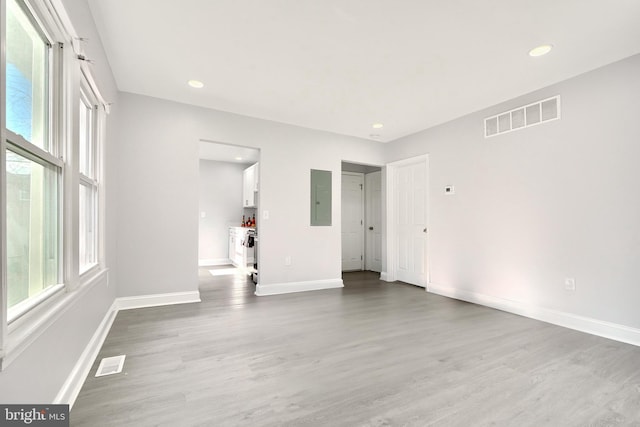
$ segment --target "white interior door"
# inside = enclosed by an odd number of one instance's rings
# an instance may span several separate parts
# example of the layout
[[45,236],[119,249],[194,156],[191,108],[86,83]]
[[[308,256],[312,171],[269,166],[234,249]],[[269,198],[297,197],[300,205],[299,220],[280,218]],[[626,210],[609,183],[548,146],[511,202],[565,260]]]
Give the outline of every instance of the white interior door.
[[395,170],[395,237],[396,263],[395,267],[396,279],[408,283],[424,287],[427,283],[427,227],[426,223],[427,195],[427,168],[425,159],[421,159],[415,162],[399,165]]
[[365,232],[365,269],[370,271],[381,272],[382,268],[382,197],[381,192],[382,188],[381,175],[381,171],[370,173],[365,175],[365,223],[366,227]]
[[342,226],[342,271],[363,270],[364,256],[364,193],[363,189],[364,183],[364,174],[356,173],[342,172],[342,201],[341,206],[342,218],[341,222]]

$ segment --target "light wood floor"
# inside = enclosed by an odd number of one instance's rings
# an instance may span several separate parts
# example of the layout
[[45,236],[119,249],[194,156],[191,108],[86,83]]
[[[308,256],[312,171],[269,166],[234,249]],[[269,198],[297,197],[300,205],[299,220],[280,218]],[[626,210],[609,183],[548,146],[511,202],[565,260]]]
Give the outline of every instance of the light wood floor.
[[[254,297],[254,285],[242,276],[214,276],[201,269],[202,303],[132,310],[120,312],[71,413],[71,426],[405,426],[640,426],[640,348],[604,339],[502,312],[426,293],[423,289],[404,284],[380,282],[374,273],[349,273],[344,276],[346,288],[266,297]],[[100,358],[127,354],[123,374],[93,378]]]

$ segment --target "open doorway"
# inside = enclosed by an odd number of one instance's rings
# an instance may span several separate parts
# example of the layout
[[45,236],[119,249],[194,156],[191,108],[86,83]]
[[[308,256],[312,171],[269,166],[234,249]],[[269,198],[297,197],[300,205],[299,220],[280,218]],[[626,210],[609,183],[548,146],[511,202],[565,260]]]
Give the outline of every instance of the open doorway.
[[360,271],[365,270],[381,272],[382,266],[382,167],[342,162],[341,233],[342,237],[342,271]]
[[213,275],[245,275],[252,281],[257,282],[258,269],[257,224],[256,215],[259,202],[259,163],[260,151],[257,149],[201,140],[199,147],[199,232],[198,265]]

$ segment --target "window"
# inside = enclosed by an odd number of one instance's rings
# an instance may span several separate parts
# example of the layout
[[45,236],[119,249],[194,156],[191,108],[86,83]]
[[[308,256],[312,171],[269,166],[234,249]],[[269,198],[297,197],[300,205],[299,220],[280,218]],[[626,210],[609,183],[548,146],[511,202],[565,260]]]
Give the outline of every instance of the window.
[[59,283],[59,215],[58,200],[59,168],[31,157],[28,153],[19,154],[8,148],[6,155],[7,195],[7,261],[8,305],[10,309],[20,303]]
[[51,66],[54,56],[52,45],[25,5],[15,0],[8,0],[6,18],[6,131],[7,138],[5,148],[6,188],[6,233],[7,305],[9,322],[14,319],[37,303],[41,295],[52,288],[60,288],[62,280],[61,257],[61,190],[63,162],[57,156],[59,150],[52,131],[51,84],[57,76],[53,75]]
[[7,5],[6,30],[6,100],[7,108],[6,127],[13,133],[20,136],[25,140],[46,151],[51,151],[48,128],[50,123],[48,106],[49,98],[49,68],[51,52],[51,44],[35,24],[35,20],[26,10],[24,5],[18,4],[16,0],[8,0]]
[[70,303],[78,297],[77,289],[105,282],[107,268],[102,268],[100,242],[102,184],[100,146],[108,109],[86,63],[77,59],[84,53],[80,44],[72,43],[63,47],[61,40],[74,40],[78,38],[72,28],[64,25],[68,18],[64,9],[57,10],[58,2],[35,0],[2,0],[2,19],[0,67],[3,86],[0,90],[0,134],[0,323],[0,370],[13,360],[34,334],[38,334]]
[[97,233],[98,193],[97,169],[98,139],[98,102],[86,78],[83,76],[80,93],[79,110],[79,182],[79,257],[80,273],[87,271],[97,263],[98,237]]

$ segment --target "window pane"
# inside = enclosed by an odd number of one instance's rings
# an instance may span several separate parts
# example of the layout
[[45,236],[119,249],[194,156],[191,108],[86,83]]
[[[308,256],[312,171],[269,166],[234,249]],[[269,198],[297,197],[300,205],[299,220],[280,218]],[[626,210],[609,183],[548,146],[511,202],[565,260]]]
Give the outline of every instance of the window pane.
[[80,240],[79,244],[80,266],[80,272],[83,272],[97,262],[96,210],[97,197],[97,190],[95,186],[82,183],[80,186],[79,205],[80,209],[79,216],[79,236]]
[[46,133],[48,117],[47,98],[48,89],[47,78],[49,47],[29,18],[15,0],[7,0],[6,33],[6,127],[13,132],[20,135],[37,146],[46,150],[50,150]]
[[92,107],[90,103],[82,97],[81,97],[79,109],[79,169],[81,173],[88,177],[94,178],[93,157],[94,153],[93,144],[94,139],[93,134],[93,127],[94,117]]
[[34,296],[51,286],[59,283],[59,238],[58,215],[58,170],[54,167],[41,165],[7,149],[6,165],[7,185],[7,261],[8,307]]

